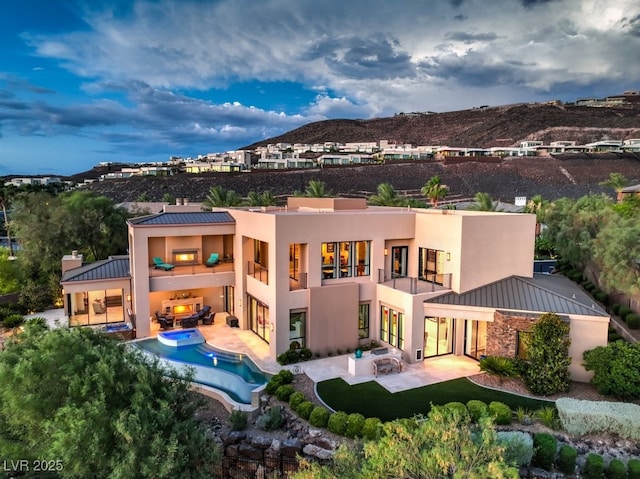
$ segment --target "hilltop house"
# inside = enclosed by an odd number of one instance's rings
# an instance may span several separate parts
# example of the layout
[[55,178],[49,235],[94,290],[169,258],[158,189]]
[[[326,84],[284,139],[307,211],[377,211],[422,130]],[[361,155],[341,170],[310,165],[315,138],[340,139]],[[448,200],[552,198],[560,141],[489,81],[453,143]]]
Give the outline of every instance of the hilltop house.
[[[285,207],[241,208],[201,211],[192,205],[168,206],[160,213],[128,220],[129,257],[115,257],[84,266],[78,254],[65,257],[63,280],[65,307],[72,326],[134,320],[138,338],[156,334],[155,312],[184,316],[209,305],[214,312],[224,312],[237,318],[239,328],[250,330],[268,344],[272,359],[291,348],[305,347],[323,354],[343,351],[374,340],[401,353],[406,362],[416,362],[442,355],[465,355],[477,359],[486,354],[522,355],[522,339],[538,316],[546,312],[556,312],[570,323],[573,379],[587,381],[591,375],[582,368],[582,351],[606,344],[609,318],[582,290],[561,276],[532,274],[536,216],[527,214],[367,206],[365,199],[327,198],[289,198]],[[154,257],[174,267],[165,270],[154,267]],[[210,268],[203,263],[215,252],[220,260]]]

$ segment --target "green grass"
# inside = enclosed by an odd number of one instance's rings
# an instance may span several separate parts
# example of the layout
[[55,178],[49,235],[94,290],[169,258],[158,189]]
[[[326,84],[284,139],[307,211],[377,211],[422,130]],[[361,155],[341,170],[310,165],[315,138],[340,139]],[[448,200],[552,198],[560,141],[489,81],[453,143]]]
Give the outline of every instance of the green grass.
[[492,401],[500,401],[510,406],[512,410],[521,407],[531,410],[536,410],[554,403],[551,401],[537,400],[488,389],[478,386],[465,378],[457,379],[396,393],[391,393],[374,381],[349,386],[344,380],[338,378],[317,383],[317,392],[324,402],[335,410],[350,413],[358,412],[367,417],[376,417],[384,421],[389,421],[398,418],[408,418],[418,414],[428,414],[432,404],[439,405],[454,401],[465,403],[473,398],[488,403]]

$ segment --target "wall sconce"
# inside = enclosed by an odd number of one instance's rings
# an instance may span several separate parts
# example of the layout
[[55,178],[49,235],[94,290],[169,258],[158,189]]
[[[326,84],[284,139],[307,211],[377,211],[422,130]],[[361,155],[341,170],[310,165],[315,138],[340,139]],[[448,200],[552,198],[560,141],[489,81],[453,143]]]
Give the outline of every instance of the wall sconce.
[[270,324],[270,331],[273,332],[274,332],[274,324],[272,321]]
[[446,255],[446,260],[449,261],[450,261],[451,257],[451,256],[450,252],[447,252]]
[[127,302],[131,302],[132,296],[131,298],[131,294],[127,294],[126,298]]
[[388,256],[388,248],[385,247],[384,250],[384,256]]

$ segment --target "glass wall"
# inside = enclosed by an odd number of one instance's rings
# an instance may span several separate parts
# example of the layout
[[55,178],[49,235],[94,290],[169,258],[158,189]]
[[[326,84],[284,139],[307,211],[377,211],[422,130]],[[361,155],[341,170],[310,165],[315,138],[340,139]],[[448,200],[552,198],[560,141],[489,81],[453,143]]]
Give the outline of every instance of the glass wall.
[[250,295],[247,295],[247,302],[249,306],[248,315],[250,329],[266,342],[269,343],[270,339],[270,333],[269,310],[268,306],[258,300]]
[[370,334],[369,328],[370,314],[370,303],[359,303],[358,320],[358,331],[359,339],[369,338]]
[[338,242],[322,243],[321,250],[323,279],[332,279],[342,277],[365,276],[369,275],[370,251],[370,241],[355,241],[353,242]]
[[67,298],[69,307],[70,326],[81,326],[105,324],[125,321],[124,294],[124,290],[120,288],[118,289],[96,290],[68,294]]
[[453,345],[454,333],[453,328],[454,324],[454,320],[450,318],[436,317],[425,317],[424,322],[424,358],[453,353]]
[[381,306],[381,318],[380,339],[401,350],[404,350],[404,313],[392,309],[385,306]]
[[289,345],[290,349],[298,349],[306,347],[306,310],[299,311],[290,311],[289,332]]
[[481,321],[465,320],[465,349],[464,354],[473,358],[479,360],[481,356],[486,354],[486,346],[487,322]]

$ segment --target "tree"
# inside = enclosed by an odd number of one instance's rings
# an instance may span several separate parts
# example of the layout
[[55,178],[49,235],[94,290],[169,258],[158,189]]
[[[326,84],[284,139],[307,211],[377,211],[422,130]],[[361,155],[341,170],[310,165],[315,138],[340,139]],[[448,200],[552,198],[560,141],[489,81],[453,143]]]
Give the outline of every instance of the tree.
[[0,247],[0,294],[6,294],[19,291],[20,287],[20,270],[16,261],[9,259],[11,254],[9,248]]
[[474,199],[475,203],[467,207],[467,210],[476,211],[489,211],[487,212],[497,211],[497,202],[494,202],[489,194],[483,192],[479,192],[475,194]]
[[250,191],[247,196],[247,202],[248,206],[271,206],[276,205],[275,198],[270,190],[269,190],[258,193],[254,191]]
[[609,187],[613,188],[616,192],[618,200],[620,196],[622,189],[629,185],[629,181],[622,174],[615,172],[609,174],[609,178],[599,183],[602,186]]
[[569,347],[571,343],[569,335],[569,324],[554,313],[545,313],[535,322],[531,329],[532,333],[527,343],[528,364],[523,379],[529,390],[538,395],[548,395],[568,391],[570,383],[569,366],[571,362],[569,355]]
[[541,195],[535,195],[529,200],[523,209],[523,213],[530,213],[536,215],[536,238],[540,236],[541,230],[541,226],[545,220],[545,215],[549,206],[549,202],[543,199]]
[[640,371],[637,366],[640,361],[640,343],[629,343],[625,341],[615,341],[605,346],[597,347],[583,353],[584,366],[587,371],[593,371],[594,375],[591,382],[601,394],[614,396],[624,400],[637,399],[640,395]]
[[330,197],[330,192],[326,189],[326,185],[324,182],[317,180],[310,180],[305,190],[304,196],[308,197],[317,198]]
[[442,406],[434,406],[427,418],[418,417],[384,423],[381,439],[365,442],[362,450],[341,446],[332,464],[323,466],[316,464],[305,463],[300,471],[293,475],[293,479],[374,479],[386,477],[391,478],[444,478],[448,477],[488,479],[517,478],[519,469],[503,461],[504,447],[499,444],[490,417],[482,417],[477,425],[472,424],[469,414]]
[[448,192],[448,186],[442,184],[441,179],[438,175],[434,175],[436,176],[431,177],[427,183],[421,188],[421,193],[428,198],[434,208],[438,206],[439,201],[445,198]]
[[220,452],[206,439],[204,427],[193,416],[202,404],[189,387],[189,379],[146,359],[141,355],[87,328],[44,330],[40,324],[26,324],[25,331],[8,342],[0,358],[0,456],[7,460],[53,458],[61,461],[60,477],[131,478],[211,477]]
[[392,185],[388,183],[382,183],[377,186],[377,194],[371,196],[368,200],[370,204],[378,206],[401,206],[404,204],[404,200],[397,195],[397,193]]
[[203,209],[209,209],[219,207],[230,207],[239,206],[241,203],[241,197],[233,190],[226,190],[222,187],[217,185],[211,187],[203,203]]

